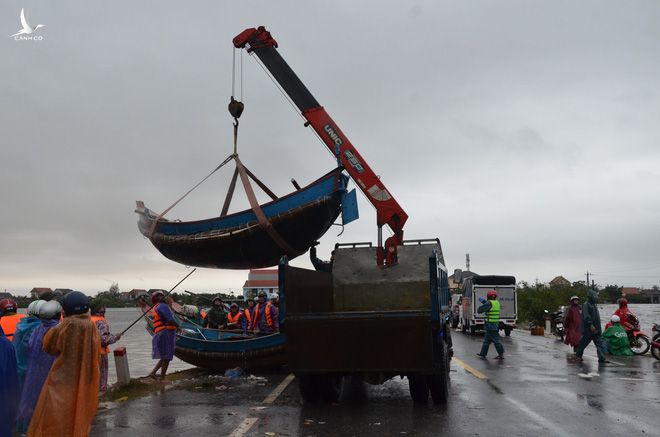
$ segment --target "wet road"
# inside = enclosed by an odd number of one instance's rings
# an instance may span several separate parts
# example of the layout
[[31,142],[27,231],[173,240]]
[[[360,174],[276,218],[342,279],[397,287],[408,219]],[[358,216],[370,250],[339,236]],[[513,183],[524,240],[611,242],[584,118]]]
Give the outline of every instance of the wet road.
[[[364,394],[357,390],[337,404],[303,404],[298,393],[297,383],[284,373],[259,374],[264,378],[210,379],[211,383],[188,390],[172,388],[155,395],[130,401],[97,414],[92,436],[166,436],[187,433],[209,433],[213,435],[250,436],[436,436],[443,432],[457,435],[518,436],[541,435],[658,435],[660,431],[660,362],[649,356],[612,358],[612,364],[598,365],[593,345],[586,350],[584,363],[573,363],[567,359],[571,354],[568,347],[550,338],[530,336],[527,331],[514,332],[510,338],[503,338],[507,357],[502,363],[493,359],[483,360],[476,356],[482,340],[479,336],[473,338],[457,332],[453,334],[457,359],[452,362],[450,403],[445,406],[414,406],[409,396],[407,381],[397,378],[381,386],[366,386]],[[368,401],[360,400],[361,395],[366,395]]]

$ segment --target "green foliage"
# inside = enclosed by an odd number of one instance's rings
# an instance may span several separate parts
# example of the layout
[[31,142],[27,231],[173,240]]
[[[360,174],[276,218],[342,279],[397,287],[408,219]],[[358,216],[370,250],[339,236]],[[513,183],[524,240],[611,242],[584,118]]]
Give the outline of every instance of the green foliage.
[[580,296],[580,301],[584,302],[586,298],[587,288],[584,284],[577,283],[570,286],[548,286],[544,284],[534,285],[530,285],[525,282],[521,282],[518,286],[518,306],[519,320],[524,323],[529,323],[541,326],[544,324],[545,309],[551,312],[556,311],[559,307],[570,305],[570,298],[574,295]]

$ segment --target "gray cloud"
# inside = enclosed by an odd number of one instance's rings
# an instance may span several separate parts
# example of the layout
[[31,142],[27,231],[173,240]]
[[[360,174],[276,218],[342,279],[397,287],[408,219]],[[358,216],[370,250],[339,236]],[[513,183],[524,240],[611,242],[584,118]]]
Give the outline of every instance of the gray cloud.
[[[9,35],[17,30],[20,7],[25,7],[30,21],[44,23],[43,42],[0,39],[3,64],[0,113],[0,193],[3,203],[0,225],[0,288],[24,293],[33,286],[72,287],[94,292],[117,280],[122,288],[168,286],[184,275],[186,269],[163,258],[136,230],[135,199],[161,212],[231,152],[231,121],[225,110],[231,88],[231,38],[246,27],[265,24],[279,42],[281,53],[354,143],[410,215],[406,237],[441,237],[449,269],[462,266],[465,252],[471,252],[473,269],[482,273],[513,273],[521,279],[546,281],[560,273],[575,281],[588,269],[604,272],[596,281],[634,285],[660,283],[658,219],[660,215],[658,97],[660,28],[655,23],[660,7],[654,3],[582,2],[369,2],[221,4],[207,0],[190,5],[179,2],[93,3],[75,0],[52,3],[11,1],[0,4],[0,27]],[[332,159],[249,56],[244,56],[244,100],[248,106],[241,122],[240,151],[243,161],[278,193],[290,191],[290,177],[306,183],[332,167]],[[218,214],[229,176],[228,171],[214,177],[167,216],[193,220]],[[327,255],[335,241],[376,240],[373,208],[360,198],[362,220],[347,227],[341,238],[333,228],[325,237],[319,250]],[[241,286],[247,273],[203,270],[187,280],[187,289],[207,290]],[[236,208],[247,207],[246,199],[237,199]],[[296,265],[309,265],[304,256]]]

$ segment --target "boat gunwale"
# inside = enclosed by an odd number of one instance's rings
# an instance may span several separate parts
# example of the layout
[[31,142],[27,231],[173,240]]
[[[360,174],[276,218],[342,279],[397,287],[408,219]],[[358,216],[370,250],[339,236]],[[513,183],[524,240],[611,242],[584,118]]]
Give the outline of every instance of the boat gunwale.
[[[247,213],[253,210],[249,208],[220,217],[214,217],[197,220],[184,221],[176,219],[170,220],[163,218],[158,219],[158,215],[153,211],[145,206],[143,211],[135,211],[150,229],[156,220],[156,228],[153,233],[152,237],[158,234],[169,237],[186,237],[209,232],[227,232],[231,230],[238,230],[248,228],[251,226],[238,226],[230,228],[216,229],[185,234],[168,234],[164,233],[159,230],[161,224],[172,225],[200,225],[214,221],[237,217],[238,215]],[[338,191],[340,186],[337,182],[343,175],[343,167],[336,167],[336,168],[303,187],[294,191],[290,192],[283,196],[260,205],[262,209],[281,202],[310,189],[327,179],[335,178],[335,185],[331,194],[321,197],[330,197]],[[296,205],[293,209],[300,208],[319,200],[319,198]],[[272,216],[267,217],[271,218],[279,216],[283,213],[279,213]],[[256,220],[250,220],[247,224],[256,222]],[[148,236],[141,230],[142,235]]]

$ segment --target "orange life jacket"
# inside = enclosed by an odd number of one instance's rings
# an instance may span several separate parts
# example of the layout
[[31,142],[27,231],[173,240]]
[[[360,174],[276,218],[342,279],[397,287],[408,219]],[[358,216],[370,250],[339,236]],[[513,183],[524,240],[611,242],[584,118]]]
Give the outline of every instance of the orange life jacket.
[[[101,320],[105,321],[105,317],[101,316],[91,316],[90,318],[92,322],[96,327],[96,322]],[[101,355],[107,355],[110,351],[109,347],[106,344],[105,348],[102,344],[101,347]]]
[[246,308],[244,311],[244,315],[245,315],[247,322],[247,328],[248,330],[252,330],[253,328],[252,323],[252,319],[249,308]]
[[[265,308],[265,314],[266,322],[269,328],[273,329],[273,321],[271,313],[271,303],[267,301]],[[258,303],[256,306],[255,304],[254,317],[254,328],[256,328],[258,324],[259,307]]]
[[0,318],[0,325],[5,334],[9,341],[12,341],[18,324],[20,320],[27,316],[24,314],[19,314],[9,314],[5,315]]
[[241,315],[242,315],[240,311],[239,312],[238,311],[234,317],[230,311],[227,315],[228,324],[229,323],[230,323],[234,324],[239,322]]
[[176,330],[176,326],[172,324],[167,324],[162,321],[159,315],[156,310],[161,303],[157,303],[151,311],[152,321],[154,329],[154,333],[157,333],[163,330]]

